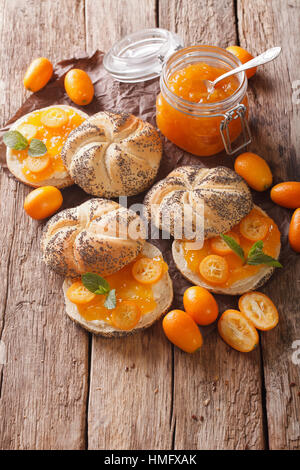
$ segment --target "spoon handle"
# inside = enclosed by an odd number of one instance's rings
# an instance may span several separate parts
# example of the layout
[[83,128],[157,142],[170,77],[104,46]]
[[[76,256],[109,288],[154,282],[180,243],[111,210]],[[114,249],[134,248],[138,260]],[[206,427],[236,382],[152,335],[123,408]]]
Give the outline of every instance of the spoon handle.
[[267,50],[258,56],[242,65],[220,76],[215,80],[214,81],[214,86],[220,81],[227,77],[240,72],[244,71],[253,67],[256,67],[271,61],[277,58],[281,51],[281,47],[274,47]]

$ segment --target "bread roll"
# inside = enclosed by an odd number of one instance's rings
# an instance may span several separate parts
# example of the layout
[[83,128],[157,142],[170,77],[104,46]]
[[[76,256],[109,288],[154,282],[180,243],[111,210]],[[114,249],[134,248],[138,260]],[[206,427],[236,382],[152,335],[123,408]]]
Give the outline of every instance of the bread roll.
[[136,213],[125,208],[113,201],[102,199],[91,199],[77,207],[63,210],[51,218],[45,228],[41,243],[44,261],[48,267],[61,275],[73,278],[85,272],[96,272],[103,276],[111,274],[117,271],[137,257],[144,245],[145,229],[142,221]]
[[[228,231],[250,212],[253,204],[250,190],[242,178],[235,172],[225,167],[217,167],[212,169],[202,168],[198,166],[186,166],[175,169],[164,179],[155,184],[146,196],[144,201],[147,217],[152,220],[155,226],[163,230],[169,231],[176,239],[193,239],[191,235],[185,233],[181,236],[176,235],[175,227],[183,225],[183,206],[188,207],[189,211],[185,213],[185,219],[184,223],[195,231],[196,227],[196,218],[201,215],[199,209],[204,203],[204,238],[210,238]],[[170,218],[170,226],[163,221]]]
[[[36,183],[29,181],[23,173],[22,168],[23,164],[19,161],[12,149],[7,147],[6,154],[7,166],[10,172],[20,181],[32,187],[49,186],[55,186],[59,188],[63,188],[71,185],[74,183],[67,170],[61,171],[57,171],[53,173],[51,177],[40,181]],[[16,130],[32,115],[37,112],[44,111],[53,107],[57,108],[61,108],[65,110],[73,110],[80,115],[85,119],[89,116],[80,110],[70,106],[64,105],[56,105],[43,108],[27,114],[23,116],[19,119],[10,127],[10,131]]]
[[97,196],[109,198],[116,197],[123,195],[128,196],[135,195],[148,188],[156,177],[162,155],[162,145],[158,134],[152,125],[130,114],[115,114],[107,112],[99,112],[87,120],[70,134],[62,150],[62,159],[71,176],[78,185],[88,193]]
[[[273,273],[275,268],[264,265],[261,265],[260,270],[254,275],[243,279],[233,284],[228,288],[213,286],[207,283],[196,273],[189,268],[184,256],[183,241],[175,240],[172,246],[172,253],[175,264],[184,277],[192,283],[205,288],[217,294],[240,295],[252,290],[255,290],[264,285]],[[279,257],[281,244],[279,243],[275,257],[277,260]],[[255,209],[259,210],[264,216],[269,216],[262,209],[255,205]]]
[[[97,320],[91,321],[86,321],[80,314],[75,304],[74,304],[67,298],[66,293],[73,281],[69,279],[64,280],[63,289],[67,315],[78,324],[92,333],[108,337],[121,337],[135,333],[149,327],[165,313],[166,313],[172,304],[173,296],[172,282],[167,271],[158,282],[152,286],[153,297],[156,302],[156,306],[154,310],[143,315],[135,328],[129,331],[125,331],[115,328],[104,321]],[[154,258],[162,255],[159,249],[150,243],[145,243],[143,247],[142,254],[147,257]]]

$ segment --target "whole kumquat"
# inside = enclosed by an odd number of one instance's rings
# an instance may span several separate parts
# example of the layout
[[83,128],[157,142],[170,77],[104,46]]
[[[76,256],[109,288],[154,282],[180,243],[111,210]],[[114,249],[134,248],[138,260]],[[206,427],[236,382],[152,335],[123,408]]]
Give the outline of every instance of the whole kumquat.
[[184,351],[189,353],[193,353],[202,346],[203,342],[202,336],[200,331],[197,325],[191,316],[187,313],[181,310],[173,310],[166,315],[163,320],[163,328],[166,335],[169,340],[175,345]]
[[297,252],[300,253],[300,208],[299,208],[294,211],[290,224],[289,229],[289,242],[292,249]]
[[271,191],[270,195],[273,202],[281,206],[288,208],[295,209],[300,207],[300,182],[292,181],[280,183],[274,186]]
[[251,188],[257,191],[263,191],[267,189],[271,186],[272,182],[272,174],[269,166],[265,160],[256,154],[249,152],[245,152],[237,157],[235,161],[234,168],[237,173],[244,179]]
[[69,97],[75,104],[84,106],[89,104],[92,100],[94,95],[94,89],[93,84],[88,74],[84,71],[80,69],[72,69],[66,74],[64,82],[65,90]]
[[194,286],[189,288],[184,292],[183,301],[184,306],[185,310],[188,314],[192,316],[196,323],[200,325],[208,325],[212,323],[217,319],[218,315],[218,305],[215,299],[211,293],[206,289],[202,287],[198,286]]
[[[253,56],[246,50],[239,46],[230,46],[225,49],[230,52],[238,58],[241,62],[243,64],[253,59]],[[257,68],[255,67],[245,71],[246,74],[248,79],[252,77],[256,72]]]
[[46,218],[52,215],[61,207],[63,200],[62,194],[59,189],[53,186],[44,186],[35,189],[29,193],[25,199],[24,204],[24,208],[26,212],[30,217],[34,219],[39,220]]
[[53,74],[53,67],[51,62],[47,58],[41,57],[32,61],[27,70],[24,77],[23,81],[24,87],[28,90],[32,92],[36,92],[43,88],[49,81]]

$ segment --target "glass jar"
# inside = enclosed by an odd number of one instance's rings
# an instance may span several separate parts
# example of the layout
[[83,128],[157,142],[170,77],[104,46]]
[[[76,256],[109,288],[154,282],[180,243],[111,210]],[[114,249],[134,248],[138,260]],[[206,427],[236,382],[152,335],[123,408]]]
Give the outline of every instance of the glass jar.
[[[252,141],[247,120],[248,110],[248,100],[246,95],[247,87],[247,78],[244,71],[236,75],[239,83],[237,88],[231,95],[220,101],[205,103],[195,103],[184,99],[176,95],[168,86],[170,77],[177,71],[183,69],[189,65],[199,63],[204,63],[210,66],[224,69],[224,73],[240,65],[240,60],[224,49],[218,47],[197,45],[181,49],[173,54],[164,64],[160,79],[160,93],[157,98],[156,107],[157,126],[165,136],[179,147],[197,156],[212,156],[225,149],[228,154],[232,154],[246,146]],[[233,149],[232,142],[236,140],[243,133],[243,141],[238,148]]]

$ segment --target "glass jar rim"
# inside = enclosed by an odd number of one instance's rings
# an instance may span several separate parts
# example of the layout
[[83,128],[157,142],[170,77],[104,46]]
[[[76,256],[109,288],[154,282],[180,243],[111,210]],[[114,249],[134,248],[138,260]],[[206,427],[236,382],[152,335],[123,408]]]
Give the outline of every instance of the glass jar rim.
[[194,58],[197,62],[201,61],[205,62],[205,56],[212,59],[223,60],[228,66],[230,70],[241,65],[240,60],[230,52],[220,47],[204,45],[194,45],[176,51],[164,64],[160,79],[160,87],[163,95],[169,104],[185,114],[196,116],[211,115],[224,115],[224,111],[230,110],[234,106],[243,98],[247,90],[247,77],[245,72],[241,72],[235,75],[239,78],[239,86],[232,95],[222,100],[211,103],[198,103],[192,102],[180,97],[171,91],[168,86],[168,72],[171,67],[179,63],[184,67],[182,63],[184,59]]

